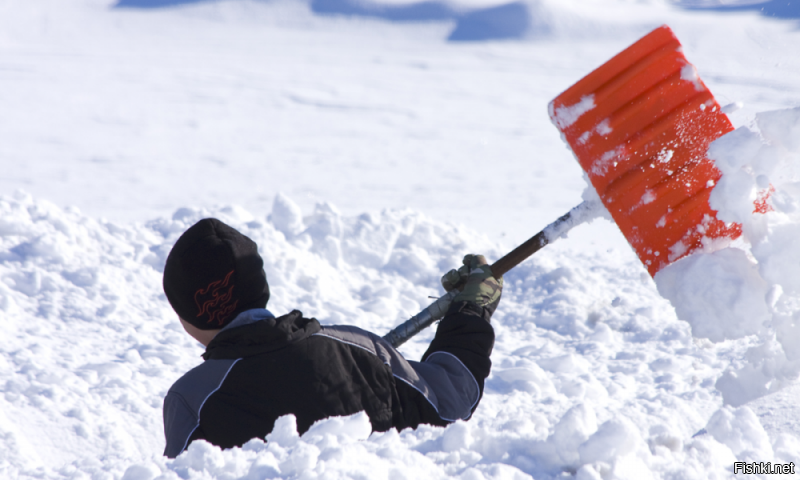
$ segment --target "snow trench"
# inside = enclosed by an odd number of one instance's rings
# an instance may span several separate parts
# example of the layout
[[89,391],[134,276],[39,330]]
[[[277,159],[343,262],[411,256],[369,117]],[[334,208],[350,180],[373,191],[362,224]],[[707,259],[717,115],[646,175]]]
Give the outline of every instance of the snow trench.
[[[741,364],[754,339],[747,337],[718,344],[692,338],[689,324],[680,320],[631,252],[592,255],[547,248],[505,276],[504,298],[493,320],[497,335],[492,370],[482,402],[472,420],[448,426],[372,434],[365,414],[322,421],[299,438],[292,416],[282,418],[271,435],[226,452],[200,441],[175,460],[163,459],[162,400],[171,383],[199,362],[202,349],[183,332],[161,291],[161,270],[166,254],[181,232],[200,218],[213,215],[241,230],[258,243],[273,293],[269,308],[278,315],[295,307],[327,324],[348,324],[383,333],[421,308],[439,293],[438,275],[458,264],[463,253],[478,252],[497,259],[499,247],[462,226],[441,224],[409,209],[343,217],[331,204],[321,203],[307,215],[288,197],[278,194],[270,214],[253,214],[233,205],[207,210],[185,208],[143,224],[120,225],[87,217],[74,208],[63,209],[21,192],[0,198],[0,307],[5,341],[0,344],[0,474],[3,478],[158,479],[373,478],[556,479],[728,478],[734,461],[790,461],[800,453],[800,440],[792,434],[768,435],[749,407],[725,406],[716,385],[733,364]],[[434,332],[428,330],[401,348],[413,360],[421,355]]]

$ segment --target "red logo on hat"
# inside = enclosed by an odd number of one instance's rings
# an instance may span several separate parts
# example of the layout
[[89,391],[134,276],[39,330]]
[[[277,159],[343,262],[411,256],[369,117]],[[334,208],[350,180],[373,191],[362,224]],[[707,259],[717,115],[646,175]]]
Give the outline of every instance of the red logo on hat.
[[235,309],[238,303],[238,299],[232,302],[234,285],[230,283],[230,279],[235,270],[231,270],[224,279],[212,282],[205,288],[197,290],[194,296],[195,301],[199,311],[197,318],[207,313],[209,317],[207,323],[218,323],[221,327],[226,319]]

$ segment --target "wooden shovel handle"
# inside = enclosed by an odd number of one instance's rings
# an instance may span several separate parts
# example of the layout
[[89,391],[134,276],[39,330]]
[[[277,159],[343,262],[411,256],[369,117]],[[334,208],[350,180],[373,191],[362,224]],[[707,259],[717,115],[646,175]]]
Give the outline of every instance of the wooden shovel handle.
[[525,260],[552,241],[558,238],[573,226],[579,223],[582,223],[583,219],[579,219],[576,223],[572,217],[577,211],[579,217],[586,211],[592,208],[588,203],[584,202],[568,212],[549,225],[544,229],[523,243],[491,265],[492,274],[497,278],[502,276]]
[[[547,236],[544,231],[541,231],[492,264],[491,269],[495,278],[499,278],[545,246],[549,243]],[[568,212],[565,216],[570,216]]]

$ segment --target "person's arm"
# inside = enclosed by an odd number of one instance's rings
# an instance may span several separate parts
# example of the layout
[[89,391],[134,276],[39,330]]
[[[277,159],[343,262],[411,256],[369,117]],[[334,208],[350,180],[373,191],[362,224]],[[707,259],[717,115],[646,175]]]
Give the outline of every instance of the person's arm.
[[165,444],[164,456],[171,458],[175,458],[187,447],[190,442],[190,438],[197,428],[199,423],[196,415],[189,406],[184,398],[179,394],[173,392],[169,392],[164,401],[163,410],[163,415],[165,439]]
[[495,338],[494,331],[488,320],[490,315],[486,309],[468,301],[464,301],[452,304],[448,312],[438,325],[436,335],[422,358],[422,362],[429,363],[440,363],[450,361],[447,357],[453,357],[467,368],[477,384],[478,393],[471,407],[472,412],[482,396],[485,380],[491,371],[491,362],[490,357],[493,347]]
[[200,419],[201,409],[211,395],[221,387],[229,372],[238,361],[237,359],[215,359],[206,361],[189,371],[172,386],[164,400],[163,416],[166,447],[163,454],[169,458],[174,458],[184,451],[193,440],[205,437],[200,426]]
[[458,270],[452,270],[443,276],[442,283],[446,290],[451,291],[455,289],[460,291],[453,301],[447,313],[439,324],[435,337],[422,358],[424,364],[452,365],[455,370],[457,362],[466,367],[477,387],[477,393],[466,385],[470,379],[461,379],[462,394],[470,405],[470,414],[474,411],[482,395],[485,381],[491,370],[490,356],[493,348],[495,336],[490,320],[499,303],[502,291],[503,279],[495,279],[483,255],[466,255],[463,261],[464,265]]

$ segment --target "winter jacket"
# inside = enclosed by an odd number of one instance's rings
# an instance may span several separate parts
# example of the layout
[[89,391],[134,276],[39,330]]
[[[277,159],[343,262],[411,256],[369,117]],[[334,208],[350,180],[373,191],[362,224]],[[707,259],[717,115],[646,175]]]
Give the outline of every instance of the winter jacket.
[[240,446],[253,438],[264,438],[272,429],[277,418],[287,414],[295,414],[298,432],[302,434],[315,422],[324,418],[366,411],[374,431],[415,427],[420,424],[445,425],[458,419],[468,419],[478,404],[491,366],[489,357],[494,343],[494,332],[488,321],[489,313],[471,303],[454,304],[440,323],[435,337],[421,362],[408,361],[379,336],[352,326],[322,326],[313,318],[304,318],[298,310],[275,319],[266,309],[244,311],[212,340],[203,356],[206,361],[187,373],[172,386],[164,400],[165,456],[175,458],[194,440],[203,439],[222,448]]

